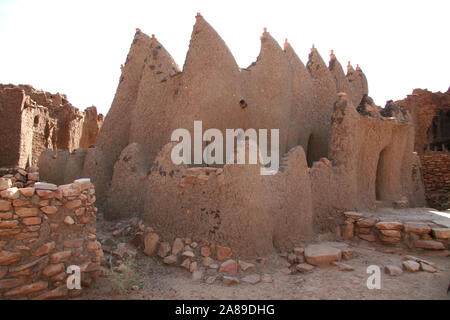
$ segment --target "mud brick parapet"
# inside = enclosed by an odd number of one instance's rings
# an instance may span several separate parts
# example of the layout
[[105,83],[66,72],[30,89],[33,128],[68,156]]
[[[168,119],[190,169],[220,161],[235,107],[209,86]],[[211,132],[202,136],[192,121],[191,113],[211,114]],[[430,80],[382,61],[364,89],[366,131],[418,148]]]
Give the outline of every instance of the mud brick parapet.
[[446,150],[442,151],[434,151],[428,150],[421,156],[421,160],[423,168],[423,174],[425,189],[425,195],[429,205],[434,208],[441,210],[450,209],[450,152]]
[[103,254],[100,243],[96,239],[95,221],[97,209],[94,205],[95,199],[95,189],[89,179],[79,179],[70,184],[58,186],[48,183],[36,182],[34,187],[19,188],[11,186],[9,178],[0,178],[0,299],[45,299],[70,297],[80,294],[82,289],[68,290],[66,283],[68,275],[67,268],[72,265],[80,266],[81,275],[81,286],[91,283],[97,276]]

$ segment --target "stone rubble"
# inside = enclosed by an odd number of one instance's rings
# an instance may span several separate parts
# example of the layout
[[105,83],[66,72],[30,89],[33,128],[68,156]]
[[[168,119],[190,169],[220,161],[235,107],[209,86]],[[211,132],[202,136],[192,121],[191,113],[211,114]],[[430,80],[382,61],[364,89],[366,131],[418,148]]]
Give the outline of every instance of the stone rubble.
[[402,262],[402,265],[404,269],[410,272],[416,272],[420,270],[420,264],[415,261],[411,260],[407,260]]
[[397,266],[393,265],[386,265],[384,269],[386,274],[388,274],[392,276],[397,276],[402,275],[403,272],[401,268]]

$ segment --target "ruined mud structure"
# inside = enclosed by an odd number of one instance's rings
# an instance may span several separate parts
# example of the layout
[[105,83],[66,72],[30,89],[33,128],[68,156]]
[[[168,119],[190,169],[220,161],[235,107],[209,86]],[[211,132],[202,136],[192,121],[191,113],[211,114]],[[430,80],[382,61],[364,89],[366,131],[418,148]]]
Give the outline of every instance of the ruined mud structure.
[[[96,188],[98,206],[102,206],[106,219],[125,218],[138,215],[170,241],[177,237],[203,238],[223,246],[231,247],[234,253],[243,256],[262,255],[274,249],[285,250],[309,241],[316,232],[335,231],[342,211],[369,209],[398,202],[412,206],[425,206],[419,157],[414,151],[414,126],[403,108],[386,115],[369,97],[367,79],[359,66],[355,69],[349,64],[346,75],[333,52],[328,68],[313,46],[306,67],[286,40],[283,50],[265,29],[261,37],[261,50],[256,62],[246,68],[240,68],[224,42],[202,16],[198,15],[182,71],[154,36],[150,37],[137,30],[125,63],[114,100],[97,139],[96,146],[70,155],[61,152],[55,159],[51,151],[44,152],[38,162],[43,180],[60,184],[82,177],[90,177]],[[280,172],[271,176],[260,176],[260,165],[229,164],[217,167],[174,165],[169,155],[175,142],[170,141],[172,130],[185,128],[193,132],[193,120],[203,120],[203,131],[214,127],[224,132],[228,128],[280,128]]]
[[410,113],[415,129],[415,149],[419,155],[422,164],[426,198],[429,206],[442,210],[450,208],[450,103],[450,90],[444,93],[439,92],[433,93],[427,90],[415,89],[412,94],[407,96],[404,100],[396,101],[396,104],[405,108]]
[[95,107],[89,107],[83,112],[72,106],[64,94],[53,94],[35,89],[28,85],[6,85],[0,84],[0,135],[2,139],[0,146],[0,167],[23,167],[35,165],[41,153],[47,149],[63,149],[71,151],[79,147],[87,148],[95,143],[96,137],[103,121],[103,115],[98,115]]

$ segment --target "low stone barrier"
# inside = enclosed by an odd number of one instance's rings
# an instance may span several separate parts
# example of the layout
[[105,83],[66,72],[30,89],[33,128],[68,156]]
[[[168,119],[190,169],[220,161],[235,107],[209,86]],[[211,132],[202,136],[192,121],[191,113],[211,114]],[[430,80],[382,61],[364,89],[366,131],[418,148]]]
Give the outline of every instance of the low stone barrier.
[[340,227],[338,232],[344,239],[349,240],[357,237],[369,242],[380,242],[386,245],[391,245],[404,244],[411,249],[440,250],[450,249],[450,229],[431,223],[411,221],[400,221],[395,219],[387,220],[385,219],[381,220],[377,217],[365,216],[361,213],[355,212],[345,212],[344,215],[346,220]]
[[81,277],[81,287],[88,285],[95,279],[99,272],[103,254],[100,243],[96,239],[95,221],[97,209],[94,205],[95,199],[95,189],[89,179],[79,179],[70,184],[58,186],[49,183],[35,182],[32,187],[17,188],[13,187],[14,179],[8,176],[0,178],[0,299],[46,299],[72,297],[80,294],[82,289],[75,289],[69,290],[66,283],[70,272],[69,266],[78,266]]

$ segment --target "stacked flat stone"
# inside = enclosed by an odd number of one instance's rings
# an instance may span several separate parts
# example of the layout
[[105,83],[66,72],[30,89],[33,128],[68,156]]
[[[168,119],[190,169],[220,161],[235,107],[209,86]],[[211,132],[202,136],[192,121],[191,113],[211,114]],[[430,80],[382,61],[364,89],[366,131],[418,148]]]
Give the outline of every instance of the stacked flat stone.
[[89,179],[78,179],[71,184],[59,186],[52,184],[40,182],[36,182],[33,187],[16,188],[12,186],[11,180],[3,178],[0,182],[1,189],[0,194],[0,299],[46,299],[70,297],[81,294],[81,290],[69,290],[66,284],[67,268],[72,265],[80,266],[82,288],[90,284],[98,274],[103,256],[103,252],[100,244],[96,239],[95,219],[97,210],[94,205],[95,199],[95,189]]
[[426,199],[431,207],[441,210],[444,210],[450,208],[450,154],[447,150],[441,151],[433,151],[427,150],[421,157],[421,161],[422,165]]
[[450,248],[450,228],[443,227],[423,222],[385,220],[381,221],[375,217],[365,217],[363,214],[354,212],[344,212],[345,223],[338,228],[339,232],[344,238],[349,240],[356,236],[368,242],[374,242],[379,241],[383,244],[390,245],[395,245],[402,242],[406,244],[409,248],[414,248],[430,250],[442,250]]
[[6,180],[10,181],[12,187],[22,188],[27,187],[33,187],[35,183],[39,181],[39,168],[33,166],[26,169],[19,168],[0,168],[0,190],[5,189],[4,187],[7,183]]

